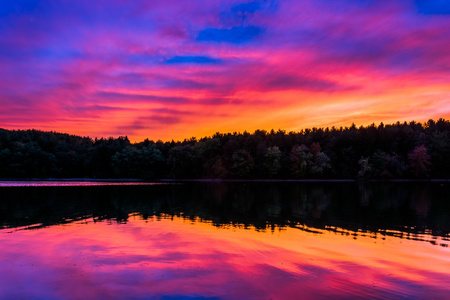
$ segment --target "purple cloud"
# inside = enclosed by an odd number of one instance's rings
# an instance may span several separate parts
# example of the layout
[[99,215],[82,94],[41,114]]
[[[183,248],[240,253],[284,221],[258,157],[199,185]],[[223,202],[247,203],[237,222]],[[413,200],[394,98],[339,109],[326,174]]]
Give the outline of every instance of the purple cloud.
[[[386,107],[386,103],[404,102],[414,106],[418,116],[440,113],[423,108],[419,102],[409,103],[411,92],[418,99],[422,93],[442,95],[449,92],[445,85],[449,82],[450,58],[450,39],[448,5],[445,1],[330,0],[280,1],[135,1],[131,4],[120,1],[92,1],[83,0],[67,3],[58,1],[20,0],[0,3],[0,117],[0,127],[17,128],[43,128],[51,123],[59,132],[68,128],[86,129],[81,134],[88,134],[88,128],[99,128],[95,134],[111,133],[124,122],[130,125],[141,116],[138,112],[153,105],[160,105],[172,110],[190,111],[204,117],[211,109],[232,111],[229,124],[238,123],[250,113],[256,103],[266,103],[259,110],[266,123],[242,124],[251,127],[280,128],[291,125],[271,122],[291,110],[301,110],[308,97],[316,99],[326,92],[329,100],[317,100],[316,110],[309,115],[319,114],[331,102],[338,103],[344,99],[364,100],[369,95],[379,94],[387,102],[375,101],[379,106],[365,112],[367,123],[378,122],[384,119],[368,120],[375,111]],[[338,122],[353,114],[348,104],[343,100],[340,115],[333,119]],[[186,114],[175,118],[160,116],[160,120],[177,124],[189,124]],[[172,131],[153,138],[172,138],[181,131],[175,127]],[[388,115],[401,119],[408,116],[392,108]],[[80,114],[97,117],[81,121]],[[203,128],[214,123],[205,117]],[[286,99],[274,105],[268,99]],[[247,127],[219,129],[244,131]],[[314,126],[321,126],[334,120],[328,120]],[[210,128],[213,134],[218,128]]]

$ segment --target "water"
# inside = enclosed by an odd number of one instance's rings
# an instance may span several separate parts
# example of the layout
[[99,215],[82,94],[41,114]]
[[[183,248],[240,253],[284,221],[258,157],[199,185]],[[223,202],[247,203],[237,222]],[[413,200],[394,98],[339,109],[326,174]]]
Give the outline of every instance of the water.
[[135,185],[129,183],[100,186],[96,183],[68,186],[52,183],[27,186],[17,183],[1,185],[0,193],[0,298],[9,299],[293,299],[346,299],[350,298],[399,299],[450,299],[450,187],[448,183],[202,183]]

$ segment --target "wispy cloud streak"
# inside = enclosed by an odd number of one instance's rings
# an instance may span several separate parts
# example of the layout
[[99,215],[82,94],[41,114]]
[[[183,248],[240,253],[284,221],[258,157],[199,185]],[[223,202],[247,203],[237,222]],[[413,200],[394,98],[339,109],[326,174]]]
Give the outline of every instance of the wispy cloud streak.
[[210,135],[218,131],[237,131],[278,128],[297,130],[309,126],[348,125],[355,120],[360,124],[450,116],[450,86],[450,16],[450,5],[445,1],[406,0],[402,1],[345,0],[263,1],[135,1],[128,3],[121,1],[79,1],[68,3],[58,1],[20,0],[0,3],[0,127],[50,129],[95,137],[127,134],[133,141],[146,138],[171,140],[194,136]]

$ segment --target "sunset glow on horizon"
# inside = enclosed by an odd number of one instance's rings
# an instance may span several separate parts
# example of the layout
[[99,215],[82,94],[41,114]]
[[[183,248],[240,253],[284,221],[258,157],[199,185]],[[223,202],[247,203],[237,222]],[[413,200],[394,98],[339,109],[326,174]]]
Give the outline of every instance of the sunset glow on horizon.
[[166,141],[208,136],[217,133],[280,129],[295,132],[305,128],[393,123],[399,121],[426,121],[431,118],[450,118],[450,3],[446,1],[405,0],[391,1],[355,0],[249,1],[94,1],[19,0],[2,2],[0,8],[0,129],[34,129],[62,132],[95,138],[127,136],[135,143],[147,138]]

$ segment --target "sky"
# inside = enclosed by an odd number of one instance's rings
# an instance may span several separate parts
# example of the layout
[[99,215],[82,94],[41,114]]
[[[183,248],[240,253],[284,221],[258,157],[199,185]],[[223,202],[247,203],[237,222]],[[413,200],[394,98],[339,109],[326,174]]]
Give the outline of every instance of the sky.
[[252,132],[256,129],[298,131],[304,128],[377,124],[401,121],[425,121],[431,118],[450,118],[450,0],[373,0],[219,1],[167,0],[163,1],[87,0],[67,1],[45,0],[0,1],[0,129],[34,129],[63,132],[92,137],[127,136],[138,143],[146,138],[167,141],[195,137],[210,136],[217,132]]

